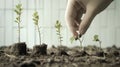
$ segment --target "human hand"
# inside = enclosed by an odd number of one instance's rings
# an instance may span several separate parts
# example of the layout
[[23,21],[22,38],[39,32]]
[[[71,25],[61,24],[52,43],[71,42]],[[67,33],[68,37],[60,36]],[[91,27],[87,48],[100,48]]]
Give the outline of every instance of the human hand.
[[[65,14],[65,18],[68,26],[72,33],[75,38],[78,38],[79,35],[80,37],[86,32],[95,16],[105,9],[113,0],[68,0],[68,2]],[[84,19],[81,19],[83,15],[84,14],[85,14],[83,18]]]

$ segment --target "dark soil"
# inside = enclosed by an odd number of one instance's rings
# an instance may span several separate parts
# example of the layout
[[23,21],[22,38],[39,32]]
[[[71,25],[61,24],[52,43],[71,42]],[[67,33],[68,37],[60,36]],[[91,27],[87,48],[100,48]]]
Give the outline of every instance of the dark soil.
[[22,43],[15,43],[7,48],[5,50],[6,53],[16,55],[26,55],[27,53],[27,49],[26,51],[27,47],[27,46],[25,42],[20,42]]
[[38,45],[33,46],[32,56],[36,56],[43,55],[47,55],[47,45],[43,43],[44,44]]
[[120,67],[120,48],[119,48],[115,46],[105,48],[101,49],[95,46],[88,46],[83,48],[85,49],[81,49],[78,45],[77,47],[70,48],[63,46],[57,46],[59,47],[52,46],[51,48],[47,49],[47,45],[46,44],[36,45],[31,49],[27,48],[27,45],[24,43],[16,43],[12,45],[7,47],[5,46],[0,47],[0,67]]

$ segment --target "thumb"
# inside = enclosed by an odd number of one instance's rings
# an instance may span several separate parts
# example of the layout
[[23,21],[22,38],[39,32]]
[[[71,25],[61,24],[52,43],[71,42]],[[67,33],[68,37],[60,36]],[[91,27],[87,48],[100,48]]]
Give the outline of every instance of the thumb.
[[82,21],[81,22],[79,26],[79,31],[80,35],[86,34],[85,33],[89,27],[92,21],[96,15],[96,12],[95,14],[93,10],[87,10],[85,16],[84,16]]

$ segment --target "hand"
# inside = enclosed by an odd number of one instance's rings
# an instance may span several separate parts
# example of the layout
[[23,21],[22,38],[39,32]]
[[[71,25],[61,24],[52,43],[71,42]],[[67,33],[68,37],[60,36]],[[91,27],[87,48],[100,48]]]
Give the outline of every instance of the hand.
[[[81,36],[86,32],[95,16],[105,9],[113,0],[68,0],[68,2],[65,14],[65,18],[68,26],[72,33],[75,38],[78,38],[76,37]],[[84,19],[81,19],[83,15],[84,14],[85,14],[83,18]]]

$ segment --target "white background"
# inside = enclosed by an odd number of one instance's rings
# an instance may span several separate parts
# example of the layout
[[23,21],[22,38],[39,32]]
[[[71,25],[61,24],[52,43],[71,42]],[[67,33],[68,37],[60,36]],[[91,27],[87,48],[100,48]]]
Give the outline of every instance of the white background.
[[[51,45],[55,45],[55,46],[59,45],[59,43],[57,39],[56,31],[55,30],[54,25],[56,21],[56,20],[60,20],[63,26],[62,28],[62,32],[63,40],[62,44],[70,47],[74,46],[79,45],[79,42],[74,42],[72,45],[70,42],[71,33],[69,31],[66,26],[66,23],[64,17],[65,10],[67,2],[67,0],[36,0],[37,1],[37,9],[39,13],[40,17],[40,24],[39,24],[41,28],[42,40],[43,43],[47,43],[50,48]],[[115,44],[116,46],[120,46],[120,0],[114,0],[114,2],[104,11],[98,15],[96,17],[93,21],[90,27],[84,36],[84,43],[83,41],[84,46],[91,45],[97,45],[98,43],[93,42],[93,36],[96,34],[98,34],[100,39],[102,42],[102,47],[104,47],[111,46]],[[14,22],[16,15],[13,10],[14,10],[16,3],[17,5],[19,1],[17,0],[0,0],[0,46],[9,45],[13,44],[13,43],[17,42],[17,24]],[[22,21],[21,25],[25,28],[21,29],[21,40],[22,42],[26,42],[28,47],[31,47],[36,44],[39,44],[39,38],[37,37],[38,35],[35,31],[34,25],[32,19],[32,15],[35,9],[35,5],[34,0],[21,0],[21,2],[23,5],[24,9],[22,15]]]

